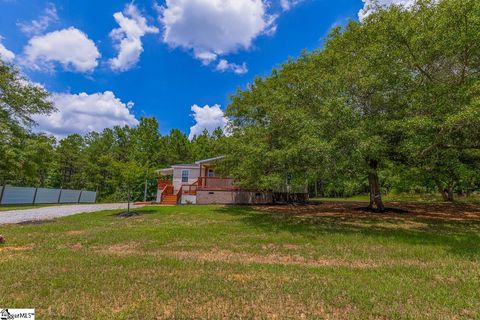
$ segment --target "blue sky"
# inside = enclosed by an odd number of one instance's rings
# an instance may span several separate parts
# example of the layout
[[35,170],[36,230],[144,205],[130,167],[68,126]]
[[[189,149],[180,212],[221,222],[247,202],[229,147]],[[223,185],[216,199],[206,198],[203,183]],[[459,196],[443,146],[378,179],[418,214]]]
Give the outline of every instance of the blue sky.
[[177,127],[189,135],[193,125],[193,133],[224,124],[222,111],[229,102],[229,97],[238,87],[243,88],[257,76],[267,76],[272,69],[291,57],[297,57],[302,50],[318,48],[331,27],[358,18],[359,11],[365,6],[362,0],[228,0],[171,0],[153,1],[83,0],[44,1],[34,0],[0,0],[0,57],[19,66],[30,80],[43,86],[54,95],[52,99],[60,111],[49,117],[38,117],[39,129],[60,137],[73,132],[83,133],[119,124],[134,125],[141,116],[155,116],[159,121],[162,134]]

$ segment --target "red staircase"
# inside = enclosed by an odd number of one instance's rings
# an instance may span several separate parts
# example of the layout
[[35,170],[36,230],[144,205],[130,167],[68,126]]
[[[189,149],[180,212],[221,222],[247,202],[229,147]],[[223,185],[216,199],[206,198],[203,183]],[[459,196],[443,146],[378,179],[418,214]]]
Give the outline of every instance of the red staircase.
[[165,205],[176,205],[178,201],[178,197],[174,193],[174,188],[171,183],[172,182],[160,182],[159,180],[159,188],[161,187],[162,188],[161,195],[161,199],[160,204]]
[[164,195],[162,198],[161,204],[164,205],[176,205],[177,203],[177,195],[171,194],[169,195]]

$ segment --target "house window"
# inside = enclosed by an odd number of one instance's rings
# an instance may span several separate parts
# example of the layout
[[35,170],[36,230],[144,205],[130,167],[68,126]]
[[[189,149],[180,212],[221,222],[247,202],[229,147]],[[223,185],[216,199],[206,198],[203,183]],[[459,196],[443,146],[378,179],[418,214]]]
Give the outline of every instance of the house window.
[[182,170],[182,183],[184,182],[188,182],[189,180],[189,170]]
[[215,177],[215,173],[213,169],[209,169],[208,172],[208,177]]

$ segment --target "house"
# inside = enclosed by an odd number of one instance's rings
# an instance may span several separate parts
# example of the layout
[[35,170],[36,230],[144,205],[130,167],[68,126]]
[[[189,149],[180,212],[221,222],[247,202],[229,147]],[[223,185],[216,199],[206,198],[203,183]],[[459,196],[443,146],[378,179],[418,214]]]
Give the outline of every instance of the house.
[[233,178],[218,176],[216,172],[216,164],[224,158],[224,155],[212,158],[198,161],[192,164],[177,164],[165,169],[158,170],[159,176],[158,181],[157,202],[163,204],[254,204],[271,203],[273,195],[268,192],[260,192],[244,190],[236,186]]

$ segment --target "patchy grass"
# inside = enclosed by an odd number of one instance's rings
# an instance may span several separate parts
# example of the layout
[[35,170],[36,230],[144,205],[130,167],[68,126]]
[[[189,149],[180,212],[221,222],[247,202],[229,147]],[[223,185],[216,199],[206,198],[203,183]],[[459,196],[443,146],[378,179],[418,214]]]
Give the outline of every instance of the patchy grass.
[[7,307],[36,307],[39,318],[65,319],[71,318],[118,319],[199,318],[422,319],[480,319],[480,207],[473,205],[417,204],[407,203],[387,204],[399,208],[398,213],[387,214],[369,213],[358,210],[364,203],[339,203],[330,202],[314,206],[246,207],[195,206],[151,207],[139,209],[140,216],[122,219],[111,215],[120,211],[108,211],[70,216],[39,225],[16,225],[0,226],[8,242],[0,247],[1,293],[0,304]]

